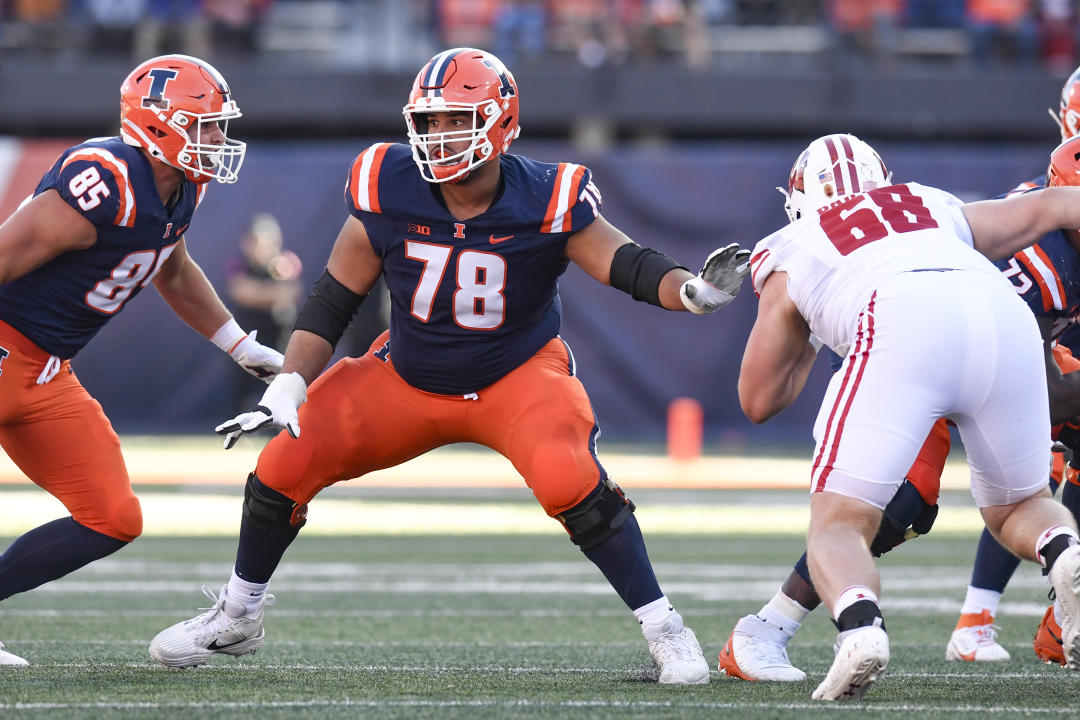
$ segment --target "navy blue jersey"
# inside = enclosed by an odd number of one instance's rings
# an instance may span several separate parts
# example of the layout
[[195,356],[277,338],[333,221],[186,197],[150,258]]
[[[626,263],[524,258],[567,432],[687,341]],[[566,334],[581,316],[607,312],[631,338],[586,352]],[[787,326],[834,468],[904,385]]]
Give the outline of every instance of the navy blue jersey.
[[1008,192],[1005,196],[1027,192],[1027,191],[1040,188],[1045,187],[1046,179],[1045,172],[1043,175],[1037,176],[1027,181],[1022,182]]
[[1047,318],[1052,321],[1051,338],[1055,338],[1071,326],[1080,310],[1080,253],[1063,231],[1055,231],[1045,235],[1034,245],[995,263],[1029,306],[1037,318]]
[[383,143],[371,146],[357,157],[349,172],[345,195],[348,211],[364,224],[375,252],[382,258],[382,272],[391,297],[390,352],[394,367],[407,383],[422,390],[440,394],[468,394],[490,385],[526,361],[559,332],[562,319],[557,280],[569,264],[564,252],[568,237],[591,223],[600,213],[601,201],[587,168],[569,163],[549,164],[514,155],[500,156],[502,186],[490,209],[464,222],[454,218],[443,203],[437,188],[422,178],[407,145]]
[[90,248],[63,253],[19,279],[0,286],[0,318],[50,354],[63,358],[73,357],[126,302],[148,286],[180,240],[208,186],[182,181],[179,199],[169,214],[157,191],[149,161],[138,148],[127,145],[118,137],[93,139],[66,150],[37,185],[35,196],[52,189],[96,227],[98,240]]
[[1057,340],[1058,344],[1068,348],[1073,353],[1074,357],[1080,357],[1080,326],[1074,323],[1067,328],[1058,336]]

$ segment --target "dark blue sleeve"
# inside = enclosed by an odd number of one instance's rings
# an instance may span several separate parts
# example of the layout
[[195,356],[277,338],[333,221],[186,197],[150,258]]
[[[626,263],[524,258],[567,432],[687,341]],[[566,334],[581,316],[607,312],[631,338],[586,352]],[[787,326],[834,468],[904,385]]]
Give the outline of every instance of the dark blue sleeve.
[[822,348],[828,355],[831,371],[834,373],[838,371],[843,364],[844,358],[839,355],[830,349],[826,348]]

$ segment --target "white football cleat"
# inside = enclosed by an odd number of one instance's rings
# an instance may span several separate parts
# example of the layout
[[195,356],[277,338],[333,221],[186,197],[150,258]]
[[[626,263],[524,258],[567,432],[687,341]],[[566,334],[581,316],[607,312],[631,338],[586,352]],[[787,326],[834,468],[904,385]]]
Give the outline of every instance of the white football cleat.
[[1072,545],[1059,555],[1049,573],[1049,578],[1055,593],[1055,598],[1061,610],[1061,640],[1067,666],[1071,669],[1080,669],[1080,545]]
[[660,670],[659,684],[704,684],[710,681],[710,667],[704,656],[694,632],[683,625],[681,616],[675,612],[663,624],[656,626],[643,626],[642,629],[647,639],[650,652]]
[[730,677],[753,681],[799,682],[806,679],[806,674],[791,664],[786,648],[790,636],[782,629],[771,625],[754,613],[740,619],[719,654],[718,665],[720,672]]
[[262,620],[264,605],[273,604],[273,595],[267,595],[264,603],[254,615],[232,618],[224,612],[227,589],[227,584],[216,597],[207,585],[202,588],[204,594],[212,601],[213,605],[200,615],[167,628],[156,635],[150,644],[149,651],[152,658],[162,664],[171,667],[193,667],[203,664],[215,653],[237,656],[256,652],[263,643],[265,633]]
[[987,609],[978,614],[970,613],[961,615],[957,625],[952,634],[946,650],[946,659],[952,661],[985,662],[1002,662],[1010,660],[1010,653],[997,642],[998,629],[994,624],[994,618]]
[[818,700],[860,700],[870,685],[878,679],[889,663],[890,655],[888,635],[878,626],[866,626],[843,632],[838,637],[835,660],[825,678],[813,693],[812,698]]
[[27,660],[4,650],[3,649],[3,643],[0,643],[0,666],[28,666],[29,664]]

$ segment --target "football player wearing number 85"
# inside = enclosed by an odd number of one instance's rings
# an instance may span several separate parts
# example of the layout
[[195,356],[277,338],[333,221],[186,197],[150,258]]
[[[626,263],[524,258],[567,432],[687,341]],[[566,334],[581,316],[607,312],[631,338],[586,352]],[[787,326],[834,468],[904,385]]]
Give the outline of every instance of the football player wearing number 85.
[[788,406],[800,394],[817,353],[814,336],[845,359],[832,378],[816,422],[807,553],[811,580],[840,632],[832,667],[812,695],[817,700],[859,699],[890,663],[889,642],[878,600],[880,585],[870,549],[885,507],[900,486],[934,423],[942,416],[956,423],[971,466],[971,490],[987,527],[1008,551],[1044,566],[1062,609],[1062,634],[1069,667],[1080,668],[1080,547],[1072,515],[1051,498],[1046,482],[1050,443],[1050,411],[1042,339],[1033,315],[988,257],[1006,258],[1055,228],[1080,226],[1080,187],[1058,187],[1005,199],[964,205],[943,191],[913,183],[891,183],[877,152],[851,135],[829,135],[812,142],[805,153],[821,162],[805,169],[805,178],[826,191],[812,199],[791,193],[800,217],[755,245],[751,261],[753,285],[760,298],[758,315],[745,349],[738,386],[741,405],[751,421],[762,423]]
[[[42,525],[17,538],[0,557],[0,600],[49,582],[123,547],[142,532],[141,509],[130,483],[117,436],[100,406],[74,376],[69,360],[142,289],[152,284],[180,318],[233,357],[243,368],[268,382],[281,368],[282,354],[262,345],[238,326],[195,261],[188,254],[184,234],[211,180],[235,182],[246,145],[227,136],[227,121],[241,116],[224,78],[210,65],[193,57],[170,55],[147,60],[130,73],[121,86],[121,137],[96,138],[66,150],[40,181],[33,196],[0,226],[0,446],[30,479],[59,499],[72,515]],[[0,648],[0,665],[25,665],[27,661]]]
[[[482,50],[457,48],[438,53],[419,71],[404,111],[409,144],[374,144],[359,155],[348,172],[344,198],[348,216],[287,346],[285,367],[255,409],[217,427],[229,448],[241,434],[269,425],[285,428],[264,450],[248,480],[234,572],[210,611],[160,632],[150,645],[150,655],[167,666],[198,666],[215,653],[238,655],[255,651],[263,641],[263,608],[271,575],[306,519],[306,505],[323,487],[403,462],[450,442],[475,442],[507,456],[548,515],[560,521],[570,538],[600,570],[639,622],[664,683],[707,683],[711,674],[695,636],[658,586],[630,500],[610,478],[596,455],[597,423],[568,346],[559,335],[561,311],[557,280],[572,261],[597,280],[659,307],[704,314],[731,300],[747,270],[748,253],[732,245],[712,254],[697,277],[661,253],[636,244],[601,217],[601,196],[587,167],[571,163],[548,164],[506,153],[519,132],[518,87],[500,59]],[[349,320],[381,273],[391,294],[391,327],[362,358],[341,360],[318,378]],[[721,269],[731,282],[719,285],[714,278]]]

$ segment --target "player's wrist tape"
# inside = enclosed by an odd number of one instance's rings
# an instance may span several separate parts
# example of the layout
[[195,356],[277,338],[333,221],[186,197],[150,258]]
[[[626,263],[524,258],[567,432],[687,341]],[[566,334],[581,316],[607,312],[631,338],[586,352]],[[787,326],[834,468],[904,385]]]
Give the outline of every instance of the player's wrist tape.
[[686,269],[661,252],[632,243],[627,243],[616,250],[610,268],[610,285],[631,295],[634,300],[644,301],[659,307],[663,307],[659,297],[659,290],[662,279],[671,270],[679,268]]
[[234,318],[231,318],[215,332],[210,339],[212,343],[226,353],[231,353],[241,341],[247,337],[247,333],[238,325]]
[[327,340],[332,346],[336,346],[349,323],[362,303],[366,299],[366,295],[354,293],[332,276],[327,268],[314,286],[294,325],[294,330],[303,330],[314,333]]

